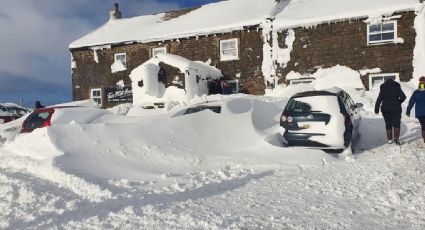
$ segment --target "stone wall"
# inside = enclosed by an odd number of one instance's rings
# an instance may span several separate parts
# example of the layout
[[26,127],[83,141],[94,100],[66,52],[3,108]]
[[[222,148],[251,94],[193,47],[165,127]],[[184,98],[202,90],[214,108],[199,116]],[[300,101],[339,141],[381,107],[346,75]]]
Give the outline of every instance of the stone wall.
[[[397,20],[397,28],[398,36],[405,41],[401,44],[388,43],[390,44],[367,45],[367,24],[361,19],[354,21],[349,21],[319,25],[314,28],[300,28],[294,29],[296,37],[291,54],[291,60],[286,68],[278,68],[278,74],[280,76],[280,82],[286,82],[285,77],[291,70],[302,74],[313,73],[319,68],[328,68],[339,64],[345,66],[349,67],[354,70],[380,68],[383,73],[399,73],[400,81],[407,81],[411,79],[413,71],[412,64],[416,33],[414,27],[415,12],[407,12],[396,14],[403,16]],[[284,48],[284,36],[282,32],[279,37],[280,46]],[[362,76],[362,79],[367,89],[369,84],[368,76]]]
[[[94,51],[87,48],[71,50],[76,66],[73,70],[72,78],[73,86],[73,100],[81,100],[90,98],[90,90],[93,88],[102,88],[115,85],[119,81],[123,79],[126,85],[132,85],[129,76],[132,70],[151,58],[151,48],[166,47],[168,53],[178,55],[191,60],[208,61],[222,71],[226,79],[238,79],[243,86],[242,92],[252,94],[263,94],[265,89],[263,77],[261,72],[262,58],[262,44],[261,31],[254,30],[250,31],[237,31],[230,33],[219,34],[208,36],[195,37],[148,43],[137,43],[114,46],[110,49],[96,50],[99,63],[95,63]],[[230,39],[237,38],[239,47],[239,60],[229,61],[220,61],[219,51],[220,47],[220,40]],[[111,66],[114,61],[114,53],[126,53],[127,57],[127,70],[115,73],[111,73]],[[182,74],[176,69],[165,65],[167,76],[167,85],[171,85],[171,81],[176,75],[182,78]],[[103,107],[110,107],[115,105],[115,103],[106,103]]]
[[[116,45],[111,48],[97,51],[99,63],[94,61],[94,51],[87,48],[72,50],[73,57],[76,64],[72,76],[74,100],[90,99],[90,89],[113,86],[119,81],[123,79],[126,85],[132,85],[128,76],[132,70],[151,58],[151,48],[166,47],[168,53],[178,55],[191,60],[208,61],[222,71],[226,79],[238,79],[242,85],[242,92],[259,95],[264,93],[265,85],[261,70],[263,56],[261,30],[254,29],[250,30],[204,36],[147,43],[139,43]],[[415,12],[396,13],[402,17],[397,19],[397,29],[398,37],[403,39],[405,43],[371,45],[367,45],[367,25],[362,19],[351,21],[323,24],[313,28],[298,28],[294,29],[296,37],[291,54],[291,59],[286,68],[278,67],[277,72],[281,82],[287,83],[285,77],[291,70],[303,74],[313,73],[319,68],[328,68],[337,65],[343,65],[355,70],[380,68],[383,73],[399,73],[401,82],[411,80],[413,69],[412,65],[416,34],[413,26],[415,17]],[[220,61],[219,51],[220,47],[220,41],[237,37],[239,48],[239,60],[229,61]],[[110,67],[113,63],[115,53],[127,53],[127,70],[112,74]],[[183,74],[177,69],[164,65],[167,74],[166,85],[172,85],[172,81],[177,75],[184,83]],[[284,32],[279,34],[279,45],[284,49]],[[361,76],[367,89],[369,83],[368,76]],[[113,106],[117,103],[105,103],[104,108]]]

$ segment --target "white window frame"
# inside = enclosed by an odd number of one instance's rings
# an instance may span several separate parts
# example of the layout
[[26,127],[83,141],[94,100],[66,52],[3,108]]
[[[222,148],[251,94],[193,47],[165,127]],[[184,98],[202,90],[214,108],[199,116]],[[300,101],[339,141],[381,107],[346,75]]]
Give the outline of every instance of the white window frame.
[[[127,66],[127,60],[126,53],[118,53],[114,54],[114,62],[121,61],[126,68]],[[121,59],[117,59],[118,56],[124,56],[124,63]]]
[[227,80],[221,81],[221,86],[223,90],[223,85],[224,81],[225,81],[231,85],[236,85],[235,89],[234,91],[232,86],[232,94],[238,94],[240,91],[240,85],[239,80],[235,79],[233,80]]
[[[102,89],[100,88],[93,88],[92,90],[91,88],[90,94],[90,98],[95,102],[98,107],[101,107],[103,104],[102,93]],[[100,96],[94,96],[93,93],[94,92],[96,91],[99,91]],[[99,102],[94,99],[99,99],[100,101],[100,103],[97,103]]]
[[162,53],[167,53],[167,49],[164,45],[164,47],[160,47],[152,48],[151,51],[151,57],[155,57],[157,53],[155,52]]
[[[391,20],[393,21],[384,21],[378,24],[368,24],[367,27],[367,44],[370,45],[374,45],[390,43],[394,43],[397,39],[397,21],[395,20]],[[389,40],[370,41],[370,36],[373,35],[387,33],[392,31],[383,31],[381,26],[381,31],[371,33],[370,31],[370,27],[373,26],[381,24],[381,25],[385,24],[389,24],[392,23],[394,27],[394,29],[392,32],[394,33],[394,38]]]
[[[380,74],[370,74],[369,77],[369,90],[378,89],[379,89],[379,86],[373,87],[372,83],[373,78],[383,77],[382,78],[389,76],[395,76],[395,81],[399,82],[400,81],[399,77],[399,73],[382,73]],[[384,81],[385,83],[385,80]]]
[[[231,39],[221,40],[220,43],[220,61],[228,61],[239,60],[239,43],[237,38],[233,38]],[[227,43],[228,42],[234,42],[235,44],[235,48],[229,49],[227,50],[236,50],[236,54],[235,56],[225,55],[224,56],[223,51],[222,46],[223,48],[223,43]]]

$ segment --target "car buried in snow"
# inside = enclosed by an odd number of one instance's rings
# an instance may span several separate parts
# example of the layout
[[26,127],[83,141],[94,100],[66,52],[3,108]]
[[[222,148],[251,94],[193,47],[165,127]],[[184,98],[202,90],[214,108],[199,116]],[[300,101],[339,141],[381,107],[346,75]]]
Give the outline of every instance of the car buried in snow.
[[109,111],[94,107],[74,106],[54,106],[44,108],[36,109],[26,118],[22,125],[21,133],[27,133],[31,132],[36,129],[50,126],[55,125],[68,124],[72,122],[83,123],[89,123],[102,116],[110,113]]
[[358,134],[360,119],[359,109],[364,106],[360,103],[354,103],[349,94],[339,88],[332,88],[328,90],[316,91],[307,91],[296,94],[290,98],[280,118],[280,124],[284,129],[284,145],[289,146],[298,146],[318,148],[331,153],[339,153],[347,151],[354,153]]
[[6,104],[0,104],[0,124],[2,124],[7,123],[20,118],[21,117],[29,113],[31,111],[27,109],[12,103],[8,103]]

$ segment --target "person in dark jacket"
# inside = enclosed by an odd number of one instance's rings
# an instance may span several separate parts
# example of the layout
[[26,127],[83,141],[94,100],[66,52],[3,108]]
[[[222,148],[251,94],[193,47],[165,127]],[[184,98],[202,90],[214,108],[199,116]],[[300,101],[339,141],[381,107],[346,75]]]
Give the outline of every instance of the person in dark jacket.
[[[394,142],[399,145],[400,128],[401,118],[402,111],[401,104],[405,101],[406,97],[400,86],[400,84],[391,79],[387,79],[380,87],[380,92],[375,105],[375,113],[379,114],[380,108],[383,115],[385,123],[388,142],[390,144]],[[394,130],[394,136],[393,133],[393,128]]]
[[41,103],[41,102],[37,100],[35,103],[35,109],[44,108],[44,107]]
[[425,76],[421,76],[419,80],[419,89],[415,90],[411,97],[407,108],[406,115],[410,117],[410,112],[414,105],[415,107],[415,116],[419,121],[421,125],[422,131],[422,137],[425,144]]
[[227,95],[228,94],[232,94],[233,92],[232,86],[226,81],[224,81],[223,84],[223,94]]

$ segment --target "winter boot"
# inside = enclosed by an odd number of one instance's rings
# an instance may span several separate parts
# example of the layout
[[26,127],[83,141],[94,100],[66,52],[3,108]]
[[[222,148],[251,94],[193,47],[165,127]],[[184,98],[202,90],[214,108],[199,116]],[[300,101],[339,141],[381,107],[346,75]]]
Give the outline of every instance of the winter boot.
[[394,143],[397,145],[401,145],[400,141],[398,140],[400,139],[394,139]]

